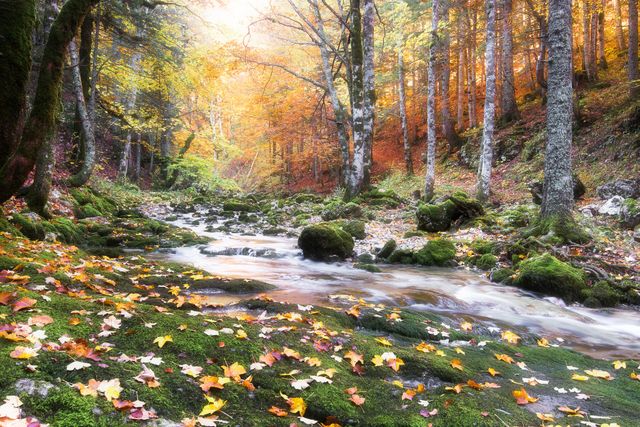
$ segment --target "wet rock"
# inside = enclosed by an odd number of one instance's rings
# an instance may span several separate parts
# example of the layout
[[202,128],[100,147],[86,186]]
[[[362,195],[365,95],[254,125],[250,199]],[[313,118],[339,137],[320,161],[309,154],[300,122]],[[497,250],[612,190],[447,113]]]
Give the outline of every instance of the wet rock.
[[43,398],[48,396],[49,392],[53,389],[56,388],[55,385],[45,381],[26,379],[20,379],[15,383],[14,387],[17,393],[20,394],[24,393],[30,396],[38,396]]
[[610,199],[615,196],[619,196],[623,198],[640,198],[640,179],[629,179],[625,180],[618,180],[612,181],[597,188],[596,192],[601,199]]
[[514,279],[513,284],[524,289],[550,295],[558,296],[568,301],[572,301],[579,300],[582,296],[582,292],[586,286],[584,272],[568,264],[561,261],[549,254],[542,255],[530,258],[521,262],[519,266],[519,273]]
[[624,201],[620,211],[620,218],[622,226],[628,229],[632,229],[639,225],[640,225],[640,201],[631,198]]
[[396,249],[397,248],[397,244],[395,240],[392,239],[387,241],[377,254],[377,257],[381,259],[385,259],[389,257]]
[[599,208],[598,213],[602,215],[616,216],[620,214],[624,202],[624,198],[620,196],[614,196],[609,199]]
[[303,252],[305,258],[320,260],[327,260],[333,257],[344,259],[351,256],[354,248],[353,238],[348,233],[337,227],[331,224],[321,223],[304,228],[298,240],[298,245]]

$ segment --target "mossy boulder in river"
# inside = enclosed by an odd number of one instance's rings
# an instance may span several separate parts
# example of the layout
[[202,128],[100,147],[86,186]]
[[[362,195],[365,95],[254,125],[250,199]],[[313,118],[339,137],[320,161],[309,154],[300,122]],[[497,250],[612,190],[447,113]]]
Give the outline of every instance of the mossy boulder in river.
[[348,221],[343,221],[339,224],[340,228],[349,234],[354,238],[360,240],[364,239],[366,237],[365,226],[365,222],[361,220],[352,220]]
[[226,200],[223,205],[223,211],[228,212],[254,212],[258,210],[258,206],[254,204],[236,200]]
[[568,264],[561,261],[549,254],[539,256],[528,259],[520,263],[519,268],[519,272],[515,278],[513,284],[524,289],[560,297],[568,301],[573,301],[581,299],[582,292],[586,287],[584,272]]
[[416,214],[418,226],[418,230],[430,232],[436,232],[447,231],[454,226],[458,226],[472,219],[484,214],[484,210],[481,204],[477,201],[468,197],[465,193],[457,192],[444,198],[438,203],[419,205]]
[[298,239],[298,245],[303,252],[305,258],[320,260],[325,260],[334,257],[344,259],[352,255],[354,244],[351,235],[336,226],[331,224],[322,223],[309,226],[304,228]]
[[448,240],[442,239],[430,240],[422,249],[415,253],[415,259],[416,263],[426,266],[446,266],[451,265],[456,255],[456,251],[454,243]]

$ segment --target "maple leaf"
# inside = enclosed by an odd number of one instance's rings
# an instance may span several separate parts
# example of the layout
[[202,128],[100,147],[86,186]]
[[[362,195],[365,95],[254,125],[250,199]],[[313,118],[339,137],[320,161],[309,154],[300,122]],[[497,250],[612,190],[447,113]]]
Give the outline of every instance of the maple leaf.
[[558,408],[558,410],[568,415],[568,416],[584,418],[584,412],[580,410],[580,407],[572,408],[571,408],[567,406],[562,406]]
[[461,371],[465,370],[464,369],[462,363],[460,359],[452,359],[450,363],[451,367],[452,367]]
[[505,354],[494,354],[494,355],[496,359],[510,364],[514,363],[514,359],[509,356]]
[[431,352],[436,351],[437,348],[434,345],[423,342],[422,342],[415,347],[416,349],[417,350],[421,352],[427,353]]
[[14,293],[6,292],[0,292],[0,305],[4,305],[5,306],[9,305],[9,304],[15,295]]
[[502,339],[506,341],[511,344],[518,344],[521,338],[521,337],[514,333],[514,332],[507,330],[508,331],[503,331],[501,334]]
[[616,360],[612,362],[612,364],[615,370],[624,369],[628,368],[625,361]]
[[364,359],[362,354],[358,354],[351,350],[346,353],[345,352],[344,358],[350,360],[350,365],[354,366],[358,363],[364,364]]
[[29,318],[27,324],[33,326],[42,327],[50,324],[54,322],[53,318],[47,315],[40,315],[36,316],[33,316]]
[[522,388],[518,390],[514,390],[512,393],[513,397],[516,399],[516,403],[519,405],[524,405],[538,401],[538,399],[530,396],[524,388]]
[[139,382],[145,384],[150,388],[156,388],[160,386],[160,384],[154,372],[144,364],[141,365],[143,369],[134,379]]
[[460,328],[465,331],[470,332],[472,331],[473,327],[474,326],[470,323],[471,322],[465,321],[460,324]]
[[208,415],[213,414],[219,411],[225,406],[227,402],[225,400],[219,399],[205,395],[205,397],[209,403],[203,407],[203,408],[198,416],[204,416]]
[[501,375],[501,373],[493,368],[489,368],[488,367],[487,372],[493,377],[500,375]]
[[398,372],[401,366],[405,364],[403,360],[399,358],[393,358],[388,360],[387,361],[387,365],[396,372]]
[[235,361],[232,365],[228,366],[222,366],[222,367],[224,371],[224,376],[230,378],[237,378],[244,374],[246,374],[246,370],[243,366],[236,362]]
[[366,399],[362,397],[357,394],[352,394],[349,399],[349,400],[357,406],[362,406],[365,402]]
[[555,419],[552,414],[536,413],[537,418],[544,422],[555,422]]
[[542,338],[537,340],[537,345],[541,347],[545,347],[545,348],[550,346],[549,342],[546,338]]
[[107,381],[102,381],[98,387],[98,391],[104,394],[105,398],[108,400],[118,399],[122,390],[119,379],[118,378]]
[[380,367],[378,366],[383,366],[384,362],[384,361],[380,355],[374,355],[374,356],[371,360],[371,361],[374,365],[375,366]]
[[16,359],[29,359],[37,356],[37,350],[33,348],[21,346],[18,346],[10,353],[10,357]]
[[404,391],[401,397],[401,400],[413,400],[413,399],[417,393],[415,390],[409,389]]
[[12,307],[14,313],[22,310],[27,309],[35,305],[37,302],[36,300],[28,297],[23,297],[14,303]]
[[229,383],[231,380],[225,377],[209,376],[205,376],[200,379],[200,386],[203,391],[208,392],[212,388],[219,389],[223,389],[225,384]]
[[66,370],[69,371],[79,370],[84,369],[91,366],[91,364],[78,361],[75,361],[66,366]]
[[287,411],[276,406],[270,406],[272,407],[268,409],[268,412],[279,417],[283,417],[287,416],[288,412]]
[[375,341],[386,347],[391,347],[392,345],[392,343],[385,338],[383,337],[377,337],[379,338],[375,338]]
[[163,348],[164,345],[168,342],[173,342],[173,339],[171,335],[167,335],[165,336],[160,336],[156,338],[155,338],[153,342],[157,344],[159,348]]
[[287,401],[290,407],[290,412],[293,413],[298,413],[300,416],[304,416],[305,411],[306,413],[307,406],[303,398],[297,397],[295,398],[289,398]]
[[196,366],[185,364],[181,365],[179,365],[181,368],[181,372],[186,375],[196,378],[200,375],[203,369],[204,368]]
[[456,394],[460,394],[462,392],[464,385],[465,384],[456,384],[455,386],[451,387],[445,387],[445,390],[447,390],[455,392]]

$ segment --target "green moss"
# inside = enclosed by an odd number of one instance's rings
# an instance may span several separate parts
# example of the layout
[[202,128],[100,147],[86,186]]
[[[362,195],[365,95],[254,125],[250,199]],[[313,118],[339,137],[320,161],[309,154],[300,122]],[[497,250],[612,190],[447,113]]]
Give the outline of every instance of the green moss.
[[85,427],[102,426],[106,427],[114,424],[104,418],[100,418],[92,411],[96,406],[96,402],[94,398],[80,396],[77,391],[67,387],[52,389],[46,398],[23,395],[21,398],[28,413],[36,415],[42,421],[48,422],[53,427]]
[[586,286],[584,272],[569,265],[548,254],[545,254],[522,261],[519,266],[519,271],[513,282],[515,286],[549,295],[553,295],[561,297],[569,301],[574,301],[580,299],[583,290]]
[[464,193],[460,192],[456,192],[444,199],[441,203],[435,204],[420,204],[417,209],[416,216],[419,230],[430,232],[435,232],[448,231],[451,227],[461,225],[484,214],[484,210],[481,204],[477,201],[470,198]]
[[510,284],[512,280],[512,277],[516,274],[515,271],[509,268],[501,268],[503,269],[498,269],[491,274],[491,281],[498,283],[505,283]]
[[340,200],[334,200],[328,204],[321,214],[322,219],[326,221],[341,219],[346,219],[363,218],[363,212],[359,205],[353,202],[346,203]]
[[415,237],[423,237],[427,235],[428,234],[422,231],[412,230],[405,232],[405,234],[403,236],[404,239]]
[[497,257],[492,254],[485,254],[481,256],[476,260],[475,261],[475,265],[480,269],[486,271],[490,270],[496,266],[498,261]]
[[552,242],[558,239],[558,243],[585,243],[591,240],[591,237],[577,224],[573,218],[569,217],[552,217],[548,218],[541,218],[531,227],[523,232],[525,236],[542,236],[546,239]]
[[355,268],[367,271],[373,273],[378,273],[383,271],[378,267],[373,264],[367,263],[363,263],[359,262],[359,263],[354,264],[354,268]]
[[455,258],[456,252],[455,246],[453,242],[445,239],[430,240],[422,249],[415,253],[415,259],[418,264],[429,266],[443,266],[450,265]]
[[478,255],[491,254],[495,254],[497,249],[496,243],[487,240],[481,239],[476,239],[470,244],[470,248]]
[[43,227],[47,233],[51,233],[55,234],[58,240],[67,243],[71,243],[73,244],[82,242],[83,238],[83,230],[71,220],[67,218],[55,218],[47,222],[43,222]]
[[298,239],[298,245],[302,250],[305,257],[318,260],[323,260],[335,256],[343,259],[351,256],[354,246],[353,239],[349,234],[335,226],[327,223],[323,223],[309,226],[304,228]]
[[395,249],[387,259],[388,263],[401,264],[415,264],[415,254],[409,249]]
[[389,240],[388,240],[377,254],[377,257],[381,259],[385,259],[389,257],[396,249],[397,248],[397,244],[395,240],[391,239]]
[[342,221],[339,226],[343,230],[349,234],[354,238],[360,240],[364,239],[366,237],[365,228],[365,222],[360,220],[353,220],[349,221]]
[[12,214],[11,221],[22,234],[30,239],[39,240],[43,240],[45,237],[45,231],[42,225],[41,221],[36,221],[32,219],[25,215],[19,214]]
[[599,281],[591,287],[583,290],[582,295],[585,300],[584,305],[591,307],[614,307],[618,305],[624,297],[624,295],[621,290],[616,289],[606,281]]
[[223,210],[227,212],[254,212],[258,210],[258,206],[254,204],[237,200],[229,200],[224,202],[223,206]]

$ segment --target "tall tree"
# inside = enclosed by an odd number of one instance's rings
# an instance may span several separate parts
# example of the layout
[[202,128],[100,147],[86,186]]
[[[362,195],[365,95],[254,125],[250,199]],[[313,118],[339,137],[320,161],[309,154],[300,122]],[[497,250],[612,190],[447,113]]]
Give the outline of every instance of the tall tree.
[[451,116],[450,105],[450,81],[451,77],[450,50],[451,40],[449,27],[450,13],[450,9],[449,0],[439,0],[440,15],[439,44],[439,58],[440,72],[441,106],[442,126],[443,132],[448,144],[450,154],[460,148],[462,142],[456,132],[454,126]]
[[486,0],[486,31],[485,70],[486,80],[483,131],[478,170],[477,199],[485,203],[489,199],[493,156],[493,150],[495,111],[496,78],[495,67],[496,33],[496,0]]
[[513,51],[513,26],[512,22],[513,8],[512,0],[501,0],[502,20],[501,34],[502,46],[501,44],[502,52],[501,62],[502,78],[501,119],[506,122],[509,122],[520,119],[520,115],[516,100],[514,68]]
[[629,0],[629,29],[628,78],[630,86],[630,97],[633,99],[637,98],[640,93],[640,85],[638,81],[638,17],[637,0]]
[[0,49],[3,53],[3,58],[0,62],[0,73],[4,78],[0,92],[0,112],[3,118],[0,133],[3,142],[0,152],[0,179],[3,184],[0,188],[0,203],[5,201],[21,188],[32,170],[41,147],[48,142],[55,129],[56,121],[56,112],[59,102],[59,94],[67,48],[89,10],[99,0],[67,0],[53,24],[44,52],[32,109],[25,124],[26,87],[31,63],[31,37],[35,23],[34,12],[35,0],[7,0],[0,3]]
[[571,0],[549,0],[549,30],[548,34],[549,52],[547,109],[546,126],[547,138],[545,154],[544,179],[544,191],[541,212],[542,219],[550,223],[553,231],[566,235],[561,229],[570,228],[572,223],[572,210],[574,199],[573,188],[571,151],[572,141],[573,105],[572,25],[572,17]]
[[613,0],[614,18],[615,22],[616,34],[616,39],[617,49],[622,52],[626,47],[623,28],[622,19],[622,13],[621,0]]
[[409,176],[414,174],[413,165],[411,147],[408,134],[408,129],[406,105],[405,78],[405,73],[402,43],[400,41],[398,48],[398,81],[399,103],[399,109],[401,121],[405,166],[406,172]]
[[370,186],[370,177],[373,158],[373,154],[375,110],[375,63],[374,59],[375,51],[374,41],[375,21],[375,5],[374,0],[364,0],[363,31],[363,46],[364,60],[363,77],[364,81],[365,117],[365,123],[364,127],[366,147],[365,148],[364,187]]
[[435,166],[436,140],[436,126],[435,103],[436,79],[436,58],[438,43],[439,0],[432,0],[432,23],[430,44],[429,48],[428,69],[427,106],[427,141],[426,164],[426,173],[424,197],[425,201],[429,201],[433,198],[435,182]]

